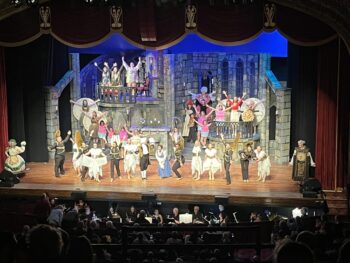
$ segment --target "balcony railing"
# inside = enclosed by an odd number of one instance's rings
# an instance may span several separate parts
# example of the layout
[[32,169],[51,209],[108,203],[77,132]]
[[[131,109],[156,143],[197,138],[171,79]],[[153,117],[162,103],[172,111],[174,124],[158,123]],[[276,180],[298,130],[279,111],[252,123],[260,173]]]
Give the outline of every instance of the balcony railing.
[[136,102],[136,94],[137,96],[136,88],[125,87],[121,86],[107,86],[97,85],[97,95],[100,100],[100,102],[105,103],[125,103],[127,104]]
[[210,127],[209,132],[209,138],[220,138],[220,134],[222,133],[223,134],[225,139],[235,139],[235,138],[239,133],[241,139],[254,139],[254,137],[255,125],[254,127],[255,122],[247,122],[239,121],[241,122],[219,121],[213,121]]

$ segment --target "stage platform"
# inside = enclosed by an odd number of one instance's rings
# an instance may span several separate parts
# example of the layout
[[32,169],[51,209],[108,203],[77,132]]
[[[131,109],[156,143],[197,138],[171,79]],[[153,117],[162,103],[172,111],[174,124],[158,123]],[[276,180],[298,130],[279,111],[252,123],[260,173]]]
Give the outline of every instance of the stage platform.
[[257,163],[252,163],[249,170],[250,178],[248,184],[242,181],[240,164],[236,163],[231,166],[231,172],[232,184],[227,186],[224,177],[224,171],[216,174],[215,181],[208,181],[208,174],[204,174],[199,181],[192,180],[190,163],[188,160],[181,169],[183,180],[176,180],[175,176],[169,178],[161,179],[157,173],[157,160],[152,160],[147,175],[147,180],[142,181],[138,170],[135,177],[129,180],[123,170],[123,164],[121,163],[122,178],[111,183],[109,165],[104,166],[102,179],[100,183],[88,179],[83,183],[72,168],[71,155],[67,155],[65,164],[66,174],[59,178],[53,176],[53,160],[48,163],[28,163],[26,175],[21,178],[21,182],[12,188],[0,188],[0,195],[23,196],[38,196],[43,192],[47,192],[54,197],[69,198],[73,191],[87,191],[87,199],[106,200],[115,199],[129,201],[142,200],[142,195],[156,195],[158,201],[205,203],[214,203],[216,198],[226,198],[230,204],[245,204],[273,206],[318,206],[320,199],[316,198],[303,198],[299,191],[299,185],[291,180],[292,167],[285,165],[272,164],[271,176],[265,183],[257,181]]

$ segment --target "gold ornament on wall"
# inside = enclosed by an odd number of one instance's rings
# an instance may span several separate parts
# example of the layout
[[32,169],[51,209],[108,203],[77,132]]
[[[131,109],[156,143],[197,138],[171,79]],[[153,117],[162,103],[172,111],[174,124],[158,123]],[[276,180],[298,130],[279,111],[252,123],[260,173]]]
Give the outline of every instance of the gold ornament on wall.
[[111,18],[112,18],[111,28],[114,29],[121,29],[122,27],[122,8],[120,7],[112,6],[110,9]]
[[197,24],[196,23],[196,18],[197,10],[195,6],[193,5],[187,5],[186,10],[186,25],[185,23],[186,28],[191,29],[195,28]]
[[276,26],[275,19],[276,9],[276,5],[272,3],[272,4],[267,3],[264,7],[264,13],[265,17],[264,22],[264,27],[267,28],[274,28]]
[[40,28],[43,29],[49,29],[51,26],[51,11],[49,6],[42,6],[39,8],[40,22]]

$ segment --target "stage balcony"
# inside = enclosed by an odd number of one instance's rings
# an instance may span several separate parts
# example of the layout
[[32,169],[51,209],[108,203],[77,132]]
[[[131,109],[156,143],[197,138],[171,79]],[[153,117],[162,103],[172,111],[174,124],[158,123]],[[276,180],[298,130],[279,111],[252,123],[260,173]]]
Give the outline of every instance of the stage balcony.
[[143,90],[139,87],[131,88],[133,87],[119,86],[106,86],[98,84],[96,89],[97,93],[97,97],[98,97],[100,101],[99,105],[103,107],[111,107],[130,106],[137,103],[144,104],[144,103],[149,104],[158,104],[157,99],[151,96],[149,90]]
[[234,140],[237,134],[240,134],[240,139],[249,140],[253,140],[255,141],[260,139],[256,137],[258,136],[255,132],[256,127],[255,126],[254,127],[255,123],[254,121],[250,122],[246,122],[240,121],[241,122],[221,121],[212,121],[209,130],[209,139],[213,140],[221,139],[221,133],[223,134],[225,139],[230,140]]

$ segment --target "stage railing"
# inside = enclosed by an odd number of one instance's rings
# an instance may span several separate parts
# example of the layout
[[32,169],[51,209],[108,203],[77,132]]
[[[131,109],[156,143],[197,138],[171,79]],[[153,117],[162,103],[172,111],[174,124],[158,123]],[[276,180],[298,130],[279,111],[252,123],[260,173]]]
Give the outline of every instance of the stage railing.
[[105,103],[116,104],[116,103],[121,104],[125,103],[126,104],[135,103],[136,101],[136,88],[133,88],[121,86],[109,86],[97,85],[97,90],[98,94],[97,95],[100,100],[101,103]]
[[241,122],[221,121],[213,121],[210,127],[209,132],[209,138],[220,138],[220,134],[222,133],[223,134],[225,139],[235,139],[238,133],[240,134],[240,138],[243,139],[253,139],[254,135],[254,122],[247,122],[239,121]]

